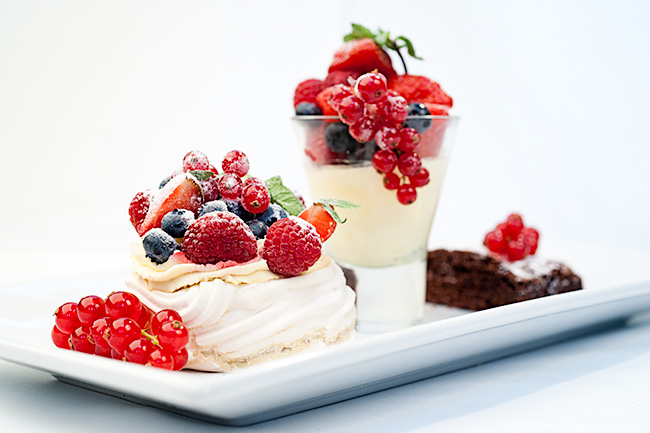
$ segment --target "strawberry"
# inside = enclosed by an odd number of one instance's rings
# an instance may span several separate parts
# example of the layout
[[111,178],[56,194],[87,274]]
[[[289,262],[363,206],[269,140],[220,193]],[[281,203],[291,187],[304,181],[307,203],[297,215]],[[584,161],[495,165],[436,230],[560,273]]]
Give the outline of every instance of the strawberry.
[[328,72],[339,71],[353,71],[361,74],[370,72],[376,69],[389,79],[395,77],[396,73],[392,66],[391,60],[388,54],[371,38],[362,38],[348,41],[335,52],[333,60],[329,68]]
[[447,116],[449,115],[448,108],[450,107],[443,105],[435,104],[427,102],[423,103],[429,111],[431,115],[436,115]]
[[294,93],[294,109],[299,103],[303,102],[316,103],[316,96],[322,91],[324,87],[322,81],[317,79],[308,79],[298,84],[298,85]]
[[147,191],[142,192],[138,192],[134,197],[130,203],[128,212],[129,212],[130,221],[136,230],[140,234],[139,228],[142,223],[146,217],[149,209],[152,198],[151,192]]
[[197,212],[202,203],[202,197],[196,179],[190,175],[181,174],[174,177],[161,189],[155,195],[152,200],[146,216],[139,228],[135,227],[141,237],[148,231],[153,228],[160,228],[162,219],[167,213],[175,209],[187,209],[195,213]]
[[343,84],[349,86],[348,78],[351,77],[354,81],[362,74],[355,71],[336,70],[329,73],[323,82],[323,88],[330,87],[339,84]]
[[407,100],[408,104],[417,102],[441,105],[450,108],[453,106],[453,99],[443,91],[438,83],[426,77],[411,75],[401,75],[389,80],[389,89],[396,91]]
[[313,225],[300,218],[290,216],[279,220],[269,227],[262,251],[262,258],[266,260],[270,270],[276,274],[289,277],[297,275],[309,269],[320,258],[322,245],[319,235]]
[[338,112],[329,104],[329,100],[333,90],[334,90],[335,86],[330,87],[326,88],[319,93],[316,98],[316,104],[322,111],[323,115],[328,116],[338,116]]
[[325,242],[333,233],[337,225],[337,223],[329,212],[320,203],[316,203],[311,206],[298,215],[299,217],[307,221],[313,225],[318,233],[322,242]]

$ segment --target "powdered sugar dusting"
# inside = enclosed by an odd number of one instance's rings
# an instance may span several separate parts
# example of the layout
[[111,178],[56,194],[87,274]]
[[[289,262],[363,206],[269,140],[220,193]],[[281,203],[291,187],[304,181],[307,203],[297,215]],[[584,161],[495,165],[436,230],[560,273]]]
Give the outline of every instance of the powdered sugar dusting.
[[554,270],[560,268],[560,262],[552,261],[536,256],[529,256],[522,260],[511,262],[502,260],[501,267],[515,275],[518,279],[527,280],[534,279],[549,273]]

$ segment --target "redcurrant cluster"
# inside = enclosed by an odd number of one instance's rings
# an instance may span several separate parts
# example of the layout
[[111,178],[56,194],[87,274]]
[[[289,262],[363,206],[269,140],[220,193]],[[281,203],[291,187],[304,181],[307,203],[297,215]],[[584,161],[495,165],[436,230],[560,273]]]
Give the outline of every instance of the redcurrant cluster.
[[521,216],[517,214],[512,214],[507,217],[506,221],[497,225],[497,227],[486,235],[484,241],[484,245],[492,252],[504,256],[510,261],[516,261],[535,254],[538,246],[539,234],[537,230],[531,227],[525,227]]
[[135,294],[119,291],[110,294],[106,299],[92,295],[84,297],[77,303],[69,302],[62,305],[55,311],[55,324],[51,333],[52,340],[57,347],[150,366],[173,370],[181,370],[188,362],[188,352],[186,346],[189,340],[189,334],[179,314],[173,310],[163,310],[155,313],[138,299]]
[[210,163],[206,155],[199,151],[191,151],[183,158],[183,171],[187,172],[194,171],[206,171],[216,174],[201,182],[205,203],[216,199],[220,196],[226,199],[240,199],[244,208],[250,213],[260,213],[266,210],[270,203],[270,194],[264,182],[258,178],[250,177],[243,179],[249,171],[250,165],[248,157],[242,151],[232,150],[225,155],[221,164],[223,173],[219,175],[218,171]]
[[335,86],[329,97],[329,104],[338,114],[341,121],[348,126],[350,135],[359,142],[364,143],[375,139],[380,149],[375,152],[372,158],[373,167],[383,175],[384,186],[390,190],[395,190],[400,203],[409,204],[415,201],[417,197],[416,188],[426,185],[429,181],[429,172],[422,165],[422,161],[415,151],[420,142],[420,134],[413,128],[402,126],[407,117],[409,109],[407,100],[394,91],[388,89],[386,77],[380,73],[372,72],[361,75],[358,79],[350,81],[350,86],[340,84]]

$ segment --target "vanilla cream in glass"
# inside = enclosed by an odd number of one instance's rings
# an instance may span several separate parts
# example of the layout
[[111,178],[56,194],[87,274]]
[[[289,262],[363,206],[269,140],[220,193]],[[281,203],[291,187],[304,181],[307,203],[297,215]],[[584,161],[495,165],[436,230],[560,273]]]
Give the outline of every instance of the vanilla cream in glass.
[[430,125],[421,135],[422,141],[416,149],[430,175],[429,184],[416,189],[418,198],[409,205],[400,204],[395,191],[384,188],[383,176],[376,171],[370,161],[376,146],[374,142],[362,144],[347,143],[347,151],[335,153],[327,145],[327,140],[340,139],[343,127],[334,116],[296,116],[293,120],[299,143],[303,152],[305,171],[312,199],[325,198],[343,199],[359,205],[356,209],[335,209],[346,222],[337,226],[335,232],[324,244],[325,251],[340,265],[354,272],[357,300],[357,329],[362,332],[381,332],[399,329],[419,323],[423,319],[426,291],[427,244],[448,164],[452,141],[458,119],[450,116],[419,116],[411,118],[421,126]]

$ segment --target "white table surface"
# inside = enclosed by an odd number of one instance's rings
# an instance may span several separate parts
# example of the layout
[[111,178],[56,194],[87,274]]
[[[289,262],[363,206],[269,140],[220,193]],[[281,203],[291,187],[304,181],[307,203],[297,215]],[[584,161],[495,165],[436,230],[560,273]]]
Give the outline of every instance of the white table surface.
[[122,431],[193,432],[209,431],[358,432],[398,432],[407,431],[558,432],[573,431],[606,432],[616,431],[635,432],[647,431],[650,420],[650,313],[636,317],[625,326],[586,336],[483,365],[275,420],[242,428],[218,426],[179,416],[59,382],[47,373],[0,361],[0,416],[4,432],[76,431],[113,432],[118,426]]

